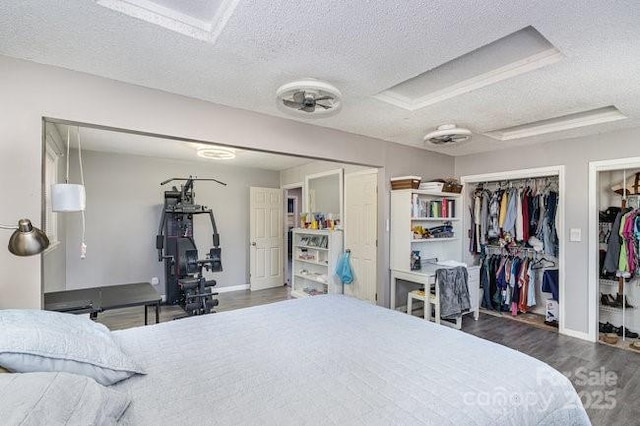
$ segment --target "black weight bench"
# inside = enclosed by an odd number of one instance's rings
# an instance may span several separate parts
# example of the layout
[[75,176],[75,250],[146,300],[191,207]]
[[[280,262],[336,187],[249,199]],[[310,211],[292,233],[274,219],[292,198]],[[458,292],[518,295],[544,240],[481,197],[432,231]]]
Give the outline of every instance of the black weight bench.
[[99,312],[103,312],[108,310],[136,306],[145,306],[145,325],[148,325],[148,306],[155,306],[156,323],[159,323],[159,313],[161,297],[150,283],[143,282],[91,288],[52,292],[44,294],[44,310],[67,312],[76,314],[89,313],[92,319],[96,319]]

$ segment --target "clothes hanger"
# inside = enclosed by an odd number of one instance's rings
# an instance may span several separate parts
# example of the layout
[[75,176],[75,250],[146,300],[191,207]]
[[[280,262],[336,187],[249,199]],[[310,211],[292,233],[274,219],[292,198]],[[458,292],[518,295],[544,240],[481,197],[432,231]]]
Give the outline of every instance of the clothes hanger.
[[[543,254],[541,257],[532,264],[532,269],[541,269],[548,268],[556,266],[556,262],[552,260],[547,259]],[[546,262],[551,263],[546,265],[545,265],[544,262]]]

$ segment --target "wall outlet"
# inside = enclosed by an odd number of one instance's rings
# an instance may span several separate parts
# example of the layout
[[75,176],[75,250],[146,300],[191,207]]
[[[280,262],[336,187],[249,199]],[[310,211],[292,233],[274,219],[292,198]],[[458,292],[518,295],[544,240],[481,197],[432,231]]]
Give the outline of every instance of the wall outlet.
[[158,277],[152,277],[151,282],[152,285],[155,286],[159,285],[159,281]]

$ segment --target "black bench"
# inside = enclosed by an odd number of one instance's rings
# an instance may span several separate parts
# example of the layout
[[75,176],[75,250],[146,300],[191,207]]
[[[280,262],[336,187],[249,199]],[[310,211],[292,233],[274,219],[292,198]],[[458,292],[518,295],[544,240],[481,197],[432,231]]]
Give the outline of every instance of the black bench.
[[69,290],[45,293],[44,298],[44,309],[46,310],[79,314],[84,313],[89,313],[92,319],[96,319],[99,312],[103,312],[108,310],[136,306],[145,306],[145,325],[149,324],[147,306],[155,306],[156,323],[159,323],[159,313],[161,297],[150,283],[143,282],[92,288]]

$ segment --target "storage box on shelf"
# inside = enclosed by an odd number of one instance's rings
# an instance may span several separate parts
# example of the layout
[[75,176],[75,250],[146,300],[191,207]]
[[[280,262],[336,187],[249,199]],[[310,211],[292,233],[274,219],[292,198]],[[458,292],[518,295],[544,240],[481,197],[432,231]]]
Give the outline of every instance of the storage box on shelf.
[[[412,251],[420,251],[420,258],[425,259],[436,258],[440,260],[453,260],[461,258],[461,225],[460,216],[462,207],[460,194],[417,190],[400,190],[391,192],[390,247],[390,269],[410,270],[411,258]],[[429,230],[446,226],[445,232],[436,233],[430,232],[425,239],[420,232],[413,232],[420,229]]]
[[421,181],[421,177],[417,176],[403,176],[401,177],[394,177],[390,179],[391,183],[391,189],[393,190],[416,189],[418,189]]
[[296,297],[303,297],[313,295],[331,293],[343,293],[342,284],[335,274],[336,265],[342,252],[343,242],[342,231],[317,230],[297,228],[293,230],[292,265],[292,285],[291,296]]

